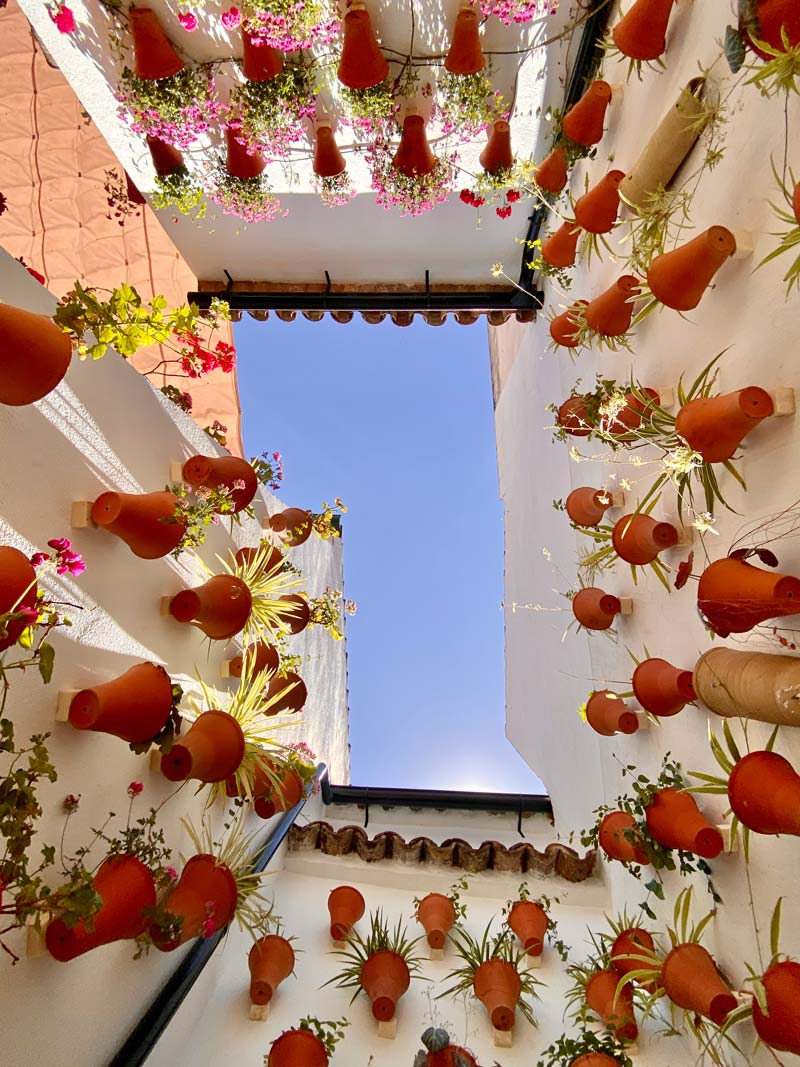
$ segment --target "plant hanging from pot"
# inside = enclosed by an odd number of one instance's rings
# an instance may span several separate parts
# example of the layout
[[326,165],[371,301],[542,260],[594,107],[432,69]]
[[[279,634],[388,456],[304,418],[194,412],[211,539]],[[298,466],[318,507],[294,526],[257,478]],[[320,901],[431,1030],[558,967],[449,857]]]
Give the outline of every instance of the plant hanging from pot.
[[553,6],[550,0],[480,0],[480,11],[484,17],[493,16],[507,26],[513,24],[518,25],[525,24],[548,13]]
[[546,940],[562,960],[567,961],[570,949],[558,935],[558,925],[551,913],[554,904],[560,903],[559,898],[555,897],[551,898],[544,893],[532,901],[527,882],[522,882],[519,887],[516,899],[507,901],[502,913],[509,927],[521,942],[525,951],[529,957],[541,957]]
[[416,216],[431,210],[438,204],[446,201],[453,188],[456,174],[455,155],[436,157],[429,147],[425,130],[425,121],[421,115],[412,113],[405,116],[402,126],[402,137],[399,147],[391,141],[388,131],[376,134],[367,145],[365,157],[371,172],[372,187],[376,194],[376,203],[387,210],[393,207],[400,207],[403,215]]
[[436,84],[435,103],[432,118],[440,122],[443,136],[451,136],[461,143],[474,140],[487,126],[491,126],[496,120],[506,117],[508,110],[506,103],[498,90],[493,89],[490,78],[490,71],[482,70],[478,73],[462,75],[443,70],[440,74]]
[[145,136],[154,137],[180,149],[189,147],[203,134],[209,132],[222,117],[223,109],[217,96],[211,64],[187,66],[174,75],[155,80],[140,78],[127,66],[123,69],[115,95],[120,104],[119,114],[134,132]]
[[576,1067],[634,1067],[633,1062],[625,1050],[625,1043],[618,1040],[613,1034],[606,1032],[599,1034],[587,1029],[581,1029],[576,1036],[563,1035],[540,1054],[537,1067],[562,1067],[566,1064]]
[[327,1067],[330,1058],[334,1055],[337,1044],[343,1039],[345,1028],[351,1024],[345,1017],[335,1021],[321,1021],[314,1017],[305,1017],[298,1023],[297,1027],[283,1032],[272,1044],[268,1053],[264,1059],[264,1067]]
[[789,169],[788,183],[778,175],[773,162],[773,173],[786,206],[771,204],[774,213],[779,221],[785,225],[782,231],[773,233],[772,236],[780,237],[780,244],[758,263],[759,268],[779,256],[789,252],[794,258],[782,280],[787,284],[787,295],[790,295],[793,288],[800,290],[800,181],[796,180],[793,172]]
[[340,26],[336,16],[335,6],[327,0],[247,0],[242,11],[243,25],[248,32],[267,46],[286,53],[329,44],[339,35]]
[[624,1046],[636,1041],[638,1033],[635,1011],[641,991],[629,985],[623,987],[619,973],[613,968],[607,951],[590,931],[593,951],[582,963],[573,963],[566,968],[571,984],[565,996],[565,1013],[581,1026],[599,1020],[613,1040]]
[[[228,151],[227,159],[217,158],[213,164],[206,192],[208,198],[222,207],[223,214],[236,216],[247,223],[270,222],[281,213],[281,202],[271,190],[268,179],[264,173],[265,160],[255,151],[249,152],[238,138],[242,128],[237,119],[226,127]],[[237,173],[232,173],[234,166],[230,160],[233,153],[245,162],[236,164]]]
[[166,175],[156,175],[156,187],[151,196],[152,206],[158,210],[172,209],[194,220],[201,220],[206,217],[207,205],[202,187],[194,175],[184,166]]
[[240,124],[238,137],[250,150],[262,152],[268,161],[288,158],[293,146],[305,136],[303,120],[313,117],[315,112],[315,97],[309,69],[303,62],[289,63],[273,78],[258,81],[246,80],[232,89],[231,106]]

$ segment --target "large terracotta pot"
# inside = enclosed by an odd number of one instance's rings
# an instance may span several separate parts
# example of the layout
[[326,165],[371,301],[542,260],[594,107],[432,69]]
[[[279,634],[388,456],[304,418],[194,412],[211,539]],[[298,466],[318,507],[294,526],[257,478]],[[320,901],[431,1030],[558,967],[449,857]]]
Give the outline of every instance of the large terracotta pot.
[[[756,9],[759,25],[758,39],[780,52],[784,52],[786,47],[783,41],[783,32],[787,35],[790,47],[795,49],[800,43],[800,10],[794,0],[757,0]],[[768,62],[775,58],[757,46],[749,37],[748,44],[752,51]]]
[[201,714],[186,733],[175,740],[169,752],[163,754],[161,758],[161,771],[169,781],[192,779],[207,783],[224,781],[239,768],[245,753],[245,741],[241,726],[234,717],[220,710],[210,710]]
[[612,88],[606,81],[596,80],[587,87],[581,98],[564,116],[562,126],[564,134],[575,143],[585,146],[594,145],[602,139],[604,128],[604,121],[607,108],[612,98]]
[[800,181],[798,181],[794,189],[792,200],[792,205],[795,219],[800,227]]
[[668,717],[676,714],[682,710],[686,703],[693,702],[696,698],[691,671],[682,670],[659,658],[650,658],[641,661],[633,672],[632,683],[635,697],[644,709],[658,717]]
[[622,811],[615,811],[607,814],[601,821],[599,828],[599,844],[604,853],[610,858],[625,863],[634,863],[645,867],[650,862],[645,851],[624,836],[626,832],[631,831],[637,839],[639,836],[634,817]]
[[272,677],[267,688],[267,700],[277,696],[278,698],[264,714],[272,717],[283,711],[297,713],[305,706],[308,694],[306,685],[302,678],[294,672],[288,671],[283,675]]
[[275,514],[269,518],[269,528],[279,534],[284,542],[290,547],[296,547],[304,543],[311,535],[313,528],[311,520],[311,512],[303,509],[291,508]]
[[491,959],[479,965],[474,974],[473,981],[473,988],[476,996],[483,1004],[495,1029],[501,1031],[510,1031],[514,1026],[516,1006],[520,998],[522,987],[521,980],[517,971],[513,964],[505,960]]
[[650,406],[650,399],[656,404],[660,404],[660,397],[656,390],[645,388],[641,391],[649,398],[646,402],[633,393],[626,394],[626,405],[611,418],[607,416],[601,419],[601,429],[610,434],[622,437],[629,435],[640,427]]
[[74,728],[106,733],[120,738],[130,743],[141,743],[156,737],[167,723],[172,707],[172,682],[164,668],[153,663],[145,662],[134,666],[122,675],[108,682],[77,692],[70,703],[69,722]]
[[773,401],[768,393],[759,387],[751,386],[734,392],[714,397],[700,398],[690,401],[681,408],[676,417],[675,430],[693,450],[697,451],[707,463],[719,463],[732,458],[742,441],[763,419],[772,415],[774,411]]
[[[182,871],[178,882],[170,893],[163,905],[166,911],[183,919],[178,937],[167,940],[155,925],[151,926],[150,935],[156,947],[162,951],[172,951],[187,941],[202,935],[206,936],[227,926],[234,916],[238,900],[238,892],[234,876],[228,867],[209,854],[200,854],[190,858]],[[214,929],[208,931],[206,925],[209,920]]]
[[647,273],[647,282],[655,298],[667,307],[682,311],[692,310],[697,306],[716,273],[736,250],[736,242],[732,232],[721,226],[712,226],[692,240],[670,252],[664,253],[654,258]]
[[581,625],[590,630],[605,630],[610,628],[613,624],[615,617],[621,610],[621,605],[618,598],[596,587],[588,587],[578,591],[573,598],[571,603],[574,616]]
[[757,833],[770,835],[785,834],[800,836],[800,777],[787,759],[777,753],[766,751],[757,751],[747,755],[737,762],[730,775],[728,783],[728,796],[733,813],[744,826]]
[[156,174],[160,176],[169,176],[186,167],[182,153],[173,146],[156,137],[147,136],[146,140]]
[[65,376],[71,362],[72,344],[70,336],[59,328],[49,316],[37,314],[6,304],[0,304],[0,404],[12,406],[24,406],[39,400],[55,389]]
[[612,506],[611,494],[603,490],[598,490],[592,487],[581,487],[572,491],[566,499],[565,506],[568,517],[575,525],[589,527],[597,526],[603,519],[607,510]]
[[411,178],[431,173],[436,165],[436,161],[428,142],[424,119],[421,115],[409,114],[404,118],[400,143],[393,158],[393,167],[402,174]]
[[[209,457],[197,455],[191,457],[182,465],[182,479],[194,488],[201,487],[215,489],[223,487],[232,490],[229,498],[234,506],[234,513],[238,513],[250,504],[256,494],[258,487],[258,479],[251,464],[242,458],[233,456],[221,457]],[[245,484],[244,488],[233,488],[233,483],[242,480]]]
[[578,396],[568,398],[559,406],[556,417],[557,424],[568,434],[575,437],[587,437],[592,433],[593,425],[589,420],[584,399]]
[[509,913],[508,920],[509,926],[521,942],[528,956],[537,957],[542,955],[549,919],[546,911],[540,904],[530,901],[517,901],[512,907]]
[[612,35],[614,43],[621,53],[635,60],[646,61],[655,60],[663,54],[666,49],[666,32],[674,0],[635,0],[632,6],[613,28]]
[[284,594],[277,599],[281,602],[281,606],[276,608],[280,615],[281,619],[291,634],[295,635],[301,632],[309,625],[311,608],[308,600],[300,594]]
[[351,7],[344,17],[342,50],[337,73],[338,80],[347,87],[355,90],[371,88],[383,82],[388,76],[388,63],[381,51],[372,25],[369,13],[361,3]]
[[280,52],[263,42],[259,43],[259,37],[248,32],[242,26],[243,58],[243,72],[246,79],[252,81],[264,81],[271,80],[283,71],[284,67],[283,60]]
[[612,532],[612,545],[619,558],[630,564],[641,566],[653,562],[661,552],[674,546],[678,540],[678,531],[671,523],[655,521],[650,515],[639,513],[624,516],[617,521]]
[[[617,936],[612,944],[609,954],[612,967],[618,975],[622,975],[641,970],[646,964],[641,960],[626,958],[633,956],[641,956],[655,951],[655,943],[649,932],[643,928],[635,927],[624,930]],[[651,983],[641,983],[649,988]]]
[[696,663],[693,675],[693,683],[699,697],[710,710],[723,717],[746,718],[794,727],[800,724],[800,659],[792,656],[740,651],[719,646],[704,653]]
[[561,268],[572,267],[575,263],[577,244],[582,229],[573,221],[567,220],[543,242],[541,249],[542,260],[554,267]]
[[697,601],[699,609],[715,633],[723,638],[732,633],[745,633],[766,620],[800,614],[800,579],[760,568],[738,559],[728,557],[710,564],[701,575],[698,587]]
[[669,952],[662,965],[661,981],[667,996],[673,1003],[684,1009],[706,1017],[719,1026],[737,1006],[737,1000],[719,975],[714,962],[707,950],[698,944],[686,943],[675,947]]
[[135,58],[135,75],[145,80],[158,80],[173,76],[184,68],[184,63],[167,37],[155,13],[149,7],[131,7],[128,12],[130,30],[132,35]]
[[360,982],[370,1001],[373,1017],[382,1022],[391,1020],[395,1015],[398,1001],[408,988],[410,983],[410,974],[408,966],[401,955],[387,950],[381,950],[370,956],[361,967]]
[[458,12],[444,66],[448,72],[458,75],[469,75],[477,73],[484,69],[486,63],[480,41],[477,11],[471,7]]
[[330,935],[332,940],[342,942],[357,921],[363,916],[365,909],[365,902],[361,893],[352,886],[339,886],[330,891],[328,902],[328,907],[330,918]]
[[259,176],[264,170],[266,166],[266,160],[260,152],[248,152],[247,148],[237,137],[237,131],[227,125],[225,129],[226,151],[226,169],[229,175],[240,180],[248,180]]
[[620,977],[616,969],[598,971],[590,978],[586,986],[585,997],[587,1006],[600,1016],[607,1027],[615,1036],[624,1041],[635,1041],[638,1035],[638,1028],[634,1016],[632,987],[628,984],[618,991]]
[[45,936],[46,948],[57,961],[66,962],[96,947],[116,941],[136,938],[146,930],[150,920],[143,912],[156,904],[156,889],[152,874],[146,866],[136,857],[123,854],[107,857],[99,867],[92,884],[102,901],[100,909],[92,918],[92,930],[81,920],[70,928],[62,919],[56,918],[49,923]]
[[249,952],[248,963],[250,974],[250,998],[252,1003],[261,1005],[270,1003],[273,995],[278,986],[293,973],[295,961],[295,953],[289,940],[277,935],[269,934],[255,942]]
[[513,154],[511,145],[510,124],[505,120],[497,120],[491,125],[487,144],[479,156],[479,162],[486,172],[492,174],[498,174],[513,167]]
[[[253,547],[244,547],[237,550],[234,557],[237,567],[248,568],[258,556],[262,555],[264,548],[263,544]],[[266,573],[273,571],[286,559],[278,546],[272,546],[263,556],[263,562],[261,570]]]
[[331,127],[327,125],[317,125],[314,132],[314,146],[313,173],[319,177],[328,178],[336,177],[346,171],[346,162],[337,144]]
[[647,826],[654,839],[666,848],[682,850],[711,860],[719,855],[723,847],[722,833],[704,818],[691,794],[672,788],[659,790],[645,811]]
[[762,980],[766,997],[768,1014],[764,1014],[754,996],[752,1005],[753,1024],[759,1037],[773,1049],[800,1055],[800,1015],[797,1010],[800,999],[800,963],[786,960],[772,964],[763,975]]
[[425,928],[428,945],[435,949],[443,949],[449,932],[456,920],[456,912],[452,901],[448,896],[438,893],[429,893],[421,901],[417,910],[417,919]]
[[637,278],[632,275],[624,275],[603,292],[589,302],[585,310],[585,319],[588,326],[597,333],[606,337],[616,337],[624,335],[630,328],[633,317],[635,298],[641,291]]
[[563,190],[567,183],[568,177],[566,152],[562,146],[554,147],[546,158],[534,170],[534,180],[539,189],[545,192],[557,194]]
[[[577,309],[588,306],[588,301],[580,300],[569,307],[566,311],[552,319],[549,327],[551,338],[560,346],[570,348],[577,348],[580,342],[578,334],[579,326],[576,320],[575,315]],[[562,407],[569,405],[572,401],[568,399]],[[577,435],[587,435],[591,432],[590,428],[585,434]]]
[[[25,607],[32,608],[36,605],[38,589],[36,573],[27,556],[17,549],[10,546],[0,546],[0,615]],[[5,627],[8,634],[0,639],[0,653],[16,643],[28,623],[23,619],[7,622]]]
[[186,589],[175,595],[170,602],[169,610],[173,617],[184,623],[194,623],[209,639],[226,640],[243,630],[250,616],[252,605],[252,597],[249,589],[243,581],[231,575],[216,575],[202,585],[193,589]]
[[271,786],[268,790],[255,797],[254,808],[256,815],[263,819],[270,819],[278,812],[289,811],[302,800],[305,791],[303,781],[298,772],[293,768],[287,768],[280,780],[279,786],[275,787]]
[[638,719],[621,698],[609,690],[593,692],[586,704],[586,715],[588,724],[599,734],[606,736],[613,736],[618,733],[629,734],[635,733],[639,729]]
[[[273,673],[277,671],[280,665],[280,656],[276,647],[266,642],[260,641],[253,647],[248,648],[247,653],[250,664],[250,669],[253,674],[258,674],[268,670]],[[244,662],[244,654],[240,654],[228,661],[228,670],[231,677],[241,678]]]
[[577,224],[590,233],[603,234],[611,231],[616,220],[620,202],[619,185],[625,174],[620,170],[611,170],[575,202],[574,213]]
[[185,533],[185,523],[165,521],[174,517],[178,499],[173,493],[167,491],[139,494],[129,494],[110,491],[100,495],[91,506],[91,518],[94,523],[123,540],[136,556],[143,559],[155,559],[163,557],[176,548]]
[[328,1067],[329,1061],[325,1048],[319,1038],[308,1030],[299,1029],[285,1032],[272,1043],[267,1059],[267,1067]]

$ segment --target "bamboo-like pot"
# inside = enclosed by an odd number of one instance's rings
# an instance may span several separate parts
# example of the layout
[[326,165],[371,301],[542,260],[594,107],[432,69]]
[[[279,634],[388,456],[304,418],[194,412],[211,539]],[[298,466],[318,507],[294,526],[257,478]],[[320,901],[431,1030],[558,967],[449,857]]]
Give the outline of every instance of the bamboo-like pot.
[[694,669],[693,684],[698,696],[709,710],[722,717],[739,717],[788,726],[800,726],[800,659],[790,656],[717,647],[705,653],[697,662]]

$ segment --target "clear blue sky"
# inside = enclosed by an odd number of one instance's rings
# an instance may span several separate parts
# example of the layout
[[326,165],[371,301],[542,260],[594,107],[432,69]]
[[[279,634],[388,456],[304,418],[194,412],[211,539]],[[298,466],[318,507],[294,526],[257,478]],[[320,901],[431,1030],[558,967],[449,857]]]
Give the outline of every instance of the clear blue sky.
[[464,328],[451,321],[435,329],[420,321],[401,329],[388,322],[372,327],[356,316],[351,323],[267,320],[264,324],[245,316],[235,328],[246,454],[276,449],[283,453],[286,474],[282,498],[291,506],[315,506],[338,495],[350,509],[343,520],[345,595],[358,601],[358,615],[347,620],[348,674],[353,784],[508,791],[544,792],[539,782],[504,736],[504,667],[502,597],[503,551],[502,511],[498,491],[487,334],[484,322]]

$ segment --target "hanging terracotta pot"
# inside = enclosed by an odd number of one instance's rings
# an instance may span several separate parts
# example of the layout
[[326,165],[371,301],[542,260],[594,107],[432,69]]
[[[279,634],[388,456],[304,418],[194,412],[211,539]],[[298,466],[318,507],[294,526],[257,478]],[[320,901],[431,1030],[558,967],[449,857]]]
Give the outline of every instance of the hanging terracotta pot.
[[274,716],[281,712],[297,713],[304,707],[307,699],[307,687],[300,675],[288,670],[285,674],[277,676],[271,679],[268,685],[266,695],[267,699],[278,698],[265,714],[269,716]]
[[632,7],[612,29],[613,42],[622,54],[639,61],[650,61],[659,58],[666,49],[666,32],[674,0],[635,0]]
[[250,34],[242,25],[243,57],[243,69],[244,77],[250,81],[266,81],[271,80],[281,73],[284,68],[283,59],[280,52],[266,44],[264,39],[255,34]]
[[587,629],[596,630],[605,630],[610,628],[613,624],[615,616],[621,611],[621,605],[619,599],[596,587],[588,587],[578,591],[571,601],[573,613],[578,622]]
[[436,160],[430,148],[425,127],[425,120],[421,115],[409,114],[404,118],[400,143],[393,159],[393,167],[402,174],[410,178],[431,173],[436,165]]
[[697,306],[716,273],[736,250],[736,242],[732,232],[721,226],[712,226],[694,239],[670,252],[655,256],[647,272],[647,282],[655,298],[666,306],[681,311],[692,310]]
[[[783,38],[784,34],[787,36],[790,48],[796,48],[800,43],[800,10],[793,0],[756,0],[756,14],[758,21],[758,40],[767,44],[778,52],[785,52],[786,48]],[[752,51],[766,61],[772,61],[775,57],[762,49],[748,36],[748,45]]]
[[184,535],[186,528],[184,522],[170,521],[175,515],[178,499],[173,493],[166,491],[138,494],[129,494],[110,491],[100,495],[92,504],[91,513],[92,522],[123,540],[136,556],[143,559],[154,559],[163,557],[176,548]]
[[615,811],[607,814],[602,820],[599,827],[599,844],[604,853],[610,858],[625,863],[633,863],[643,866],[649,865],[649,859],[644,849],[626,837],[626,833],[633,835],[635,840],[641,840],[640,836],[634,817],[622,811]]
[[575,525],[587,527],[597,526],[603,519],[607,510],[612,507],[612,498],[610,493],[590,487],[581,487],[572,491],[568,496],[565,503],[565,508],[568,516]]
[[298,1029],[285,1032],[272,1043],[267,1059],[267,1067],[328,1067],[329,1060],[324,1046],[318,1037],[309,1030]]
[[670,951],[662,964],[661,981],[667,996],[673,1003],[684,1009],[706,1017],[719,1027],[737,1006],[737,1000],[719,975],[713,959],[704,947],[698,944],[686,943],[677,946]]
[[458,12],[444,66],[448,72],[457,75],[473,75],[483,70],[486,64],[480,41],[477,11],[473,8],[464,8]]
[[128,13],[130,30],[132,35],[135,58],[135,76],[145,80],[159,80],[173,76],[184,68],[184,63],[167,37],[154,11],[147,7],[130,7]]
[[728,557],[711,563],[700,577],[697,598],[698,608],[715,633],[724,638],[733,633],[745,633],[766,620],[800,614],[800,579],[760,568],[734,558]]
[[[579,300],[564,312],[551,320],[549,329],[551,337],[559,346],[570,348],[576,348],[580,344],[578,333],[580,326],[575,316],[578,309],[588,307],[588,302],[584,300]],[[560,407],[564,408],[572,402],[568,400]],[[577,436],[585,436],[592,431],[587,429],[586,434],[577,434]]]
[[[649,932],[643,928],[635,927],[624,930],[615,938],[609,953],[611,965],[618,975],[623,975],[640,970],[645,966],[644,961],[627,958],[655,952],[655,943]],[[652,991],[651,983],[639,983]]]
[[630,328],[633,316],[635,298],[640,292],[639,282],[634,275],[624,275],[589,303],[585,310],[585,320],[590,329],[604,337],[615,337],[624,335]]
[[556,417],[557,424],[568,434],[575,437],[585,437],[591,434],[593,427],[589,420],[584,399],[579,396],[568,398],[559,406]]
[[[35,608],[38,590],[36,573],[27,556],[17,549],[10,546],[0,546],[0,616],[22,607]],[[0,637],[0,653],[14,645],[28,625],[25,619],[6,622],[6,637]]]
[[800,778],[788,760],[776,753],[767,751],[758,751],[746,755],[735,764],[728,781],[728,795],[733,813],[744,826],[757,833],[770,835],[785,834],[800,836]]
[[639,513],[626,515],[616,522],[612,534],[612,545],[619,558],[630,564],[641,566],[653,562],[661,552],[676,545],[678,540],[678,531],[671,523],[655,521],[650,515]]
[[262,819],[272,818],[277,812],[289,811],[302,800],[305,792],[302,779],[297,771],[293,768],[287,768],[281,778],[280,783],[277,787],[270,785],[268,790],[255,797],[254,808],[255,813]]
[[[252,674],[258,674],[265,671],[276,672],[280,665],[280,656],[276,647],[266,642],[260,641],[255,646],[251,646],[246,650]],[[228,670],[231,677],[241,678],[243,668],[244,654],[240,654],[228,661]]]
[[164,667],[147,662],[136,665],[120,676],[110,681],[76,693],[69,706],[69,722],[74,728],[106,733],[120,738],[129,743],[142,743],[157,736],[169,720],[172,704],[172,682]]
[[692,702],[697,698],[694,688],[691,671],[682,670],[659,658],[648,658],[640,662],[633,673],[632,684],[635,697],[644,709],[659,717],[668,717],[679,713],[687,703]]
[[92,886],[102,901],[101,907],[92,918],[92,930],[88,929],[84,920],[80,920],[72,927],[59,918],[50,921],[45,934],[46,948],[57,961],[66,962],[94,948],[119,940],[135,939],[147,929],[150,921],[144,912],[156,904],[156,889],[151,871],[135,856],[121,854],[108,857],[103,861],[93,879]]
[[608,1029],[618,1038],[623,1041],[635,1041],[638,1035],[638,1028],[634,1016],[632,987],[628,984],[618,991],[619,975],[615,969],[598,971],[590,978],[586,986],[585,995],[586,1005],[602,1019]]
[[171,175],[185,168],[184,158],[181,152],[173,146],[156,137],[147,136],[146,140],[156,174],[163,177]]
[[690,401],[681,408],[676,417],[675,426],[676,432],[708,463],[724,462],[732,458],[743,440],[763,419],[772,415],[774,411],[773,401],[768,393],[759,387],[751,386],[734,392],[714,397],[700,398]]
[[408,988],[410,983],[410,972],[407,964],[401,955],[387,950],[381,950],[368,957],[362,966],[360,976],[360,982],[371,1003],[373,1017],[382,1023],[394,1018],[398,1001]]
[[568,180],[567,159],[565,151],[561,145],[553,148],[546,158],[535,168],[534,175],[535,184],[544,192],[556,194],[560,193],[566,185]]
[[800,964],[790,960],[773,963],[762,976],[768,1014],[764,1014],[755,996],[752,1003],[753,1024],[759,1037],[773,1049],[800,1055],[800,1017],[796,1006],[800,1003]]
[[291,634],[295,635],[301,632],[309,625],[311,609],[308,600],[300,594],[284,594],[277,599],[281,602],[281,606],[276,608],[280,615],[281,620],[288,629]]
[[510,133],[510,124],[504,120],[497,120],[491,125],[487,144],[479,156],[479,162],[487,173],[495,175],[513,168],[513,156]]
[[346,170],[346,162],[336,142],[331,127],[327,125],[316,125],[314,132],[315,141],[314,146],[313,173],[319,177],[330,178],[338,176]]
[[243,581],[231,575],[216,575],[197,588],[182,590],[171,599],[169,608],[170,612],[179,622],[195,624],[209,638],[219,640],[230,639],[244,628],[250,616],[252,605],[252,597],[249,589]]
[[252,179],[259,176],[265,169],[266,161],[260,152],[248,152],[247,148],[237,137],[237,130],[227,125],[225,129],[226,149],[226,169],[228,174],[235,178],[242,180]]
[[178,937],[168,939],[155,924],[150,927],[150,936],[155,946],[162,951],[172,951],[187,941],[203,935],[207,936],[227,926],[234,916],[238,901],[238,891],[235,879],[229,868],[220,862],[213,855],[201,854],[190,858],[186,864],[177,883],[163,904],[164,910],[183,919]]
[[343,27],[343,45],[337,73],[338,80],[348,88],[356,90],[368,89],[383,82],[388,77],[388,63],[381,51],[372,25],[369,13],[362,4],[358,3],[351,6],[345,15]]
[[660,397],[657,391],[645,387],[642,391],[648,399],[642,399],[634,393],[629,393],[625,395],[626,405],[612,417],[604,416],[601,420],[601,429],[610,434],[624,437],[637,430],[641,426],[650,406],[650,399],[657,406],[660,402]]
[[161,756],[161,771],[169,781],[192,779],[207,783],[224,781],[239,768],[245,753],[245,741],[241,726],[234,717],[220,710],[210,710],[201,714],[186,733],[175,740],[170,750]]
[[647,827],[654,839],[666,848],[683,850],[707,859],[712,859],[719,855],[723,848],[723,838],[721,832],[704,818],[691,794],[682,792],[674,787],[657,791],[645,811]]
[[607,108],[612,98],[612,88],[606,81],[596,80],[587,87],[581,98],[564,116],[562,124],[563,133],[572,141],[584,146],[596,145],[602,138],[604,130],[604,121]]
[[501,1031],[508,1031],[512,1029],[515,1021],[515,1010],[521,994],[522,987],[519,975],[514,965],[508,961],[497,959],[491,959],[477,966],[473,979],[473,988],[476,996],[483,1004],[495,1029]]
[[582,228],[593,234],[603,234],[611,231],[616,221],[620,203],[619,186],[625,175],[622,170],[611,170],[598,182],[576,201],[574,209],[575,220]]
[[269,525],[270,529],[281,535],[283,541],[290,547],[296,547],[307,541],[313,530],[310,511],[295,508],[291,508],[275,514],[269,518]]
[[431,948],[440,949],[444,947],[448,933],[455,923],[456,919],[455,907],[450,897],[439,893],[429,893],[421,901],[417,910],[417,918],[426,931],[427,941]]
[[255,942],[249,952],[248,963],[250,974],[250,998],[252,1003],[262,1005],[270,1003],[275,991],[280,984],[293,973],[295,962],[295,954],[291,944],[288,940],[278,935],[268,934]]
[[72,342],[68,334],[61,330],[49,316],[37,314],[6,304],[0,305],[0,404],[12,406],[24,406],[40,400],[54,389],[65,377],[71,361]]
[[[182,465],[182,479],[194,488],[201,487],[216,489],[223,487],[232,490],[229,497],[234,506],[233,513],[238,513],[250,504],[256,494],[258,487],[258,479],[251,464],[242,458],[233,456],[221,457],[211,457],[196,455],[191,457]],[[245,482],[244,488],[234,488],[234,482]]]
[[586,715],[588,724],[599,734],[606,736],[613,736],[618,733],[629,734],[635,733],[639,727],[638,719],[621,698],[609,690],[593,692],[586,704]]
[[235,554],[235,561],[238,567],[243,568],[249,567],[258,556],[263,554],[263,561],[262,568],[265,573],[276,569],[285,558],[278,546],[271,547],[265,554],[263,545],[253,547],[244,547],[237,550]]
[[541,249],[542,260],[556,268],[566,268],[575,264],[577,244],[581,231],[573,219],[566,221],[543,242]]
[[522,944],[528,956],[533,957],[541,957],[544,947],[544,943],[549,923],[549,918],[547,913],[541,905],[532,901],[517,901],[512,907],[508,916],[508,924]]
[[363,896],[358,890],[350,886],[339,886],[330,891],[328,902],[328,907],[330,918],[330,936],[333,941],[342,941],[347,935],[358,920],[364,915],[365,903]]

